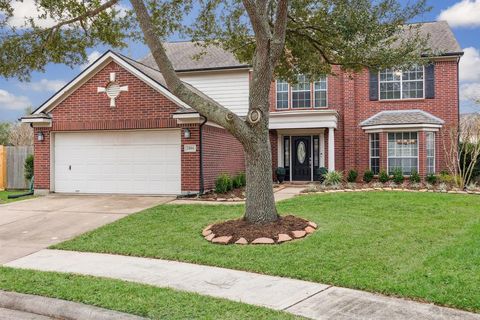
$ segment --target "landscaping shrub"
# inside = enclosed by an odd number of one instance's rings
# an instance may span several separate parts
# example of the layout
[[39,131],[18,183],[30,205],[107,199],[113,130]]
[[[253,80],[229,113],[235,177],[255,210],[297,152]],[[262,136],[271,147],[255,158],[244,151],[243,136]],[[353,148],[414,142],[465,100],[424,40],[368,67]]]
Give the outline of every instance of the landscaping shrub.
[[373,179],[374,178],[374,174],[372,170],[366,170],[364,173],[363,177],[363,181],[366,183],[370,183]]
[[343,179],[343,175],[342,172],[333,170],[335,171],[332,171],[328,172],[323,176],[325,177],[324,184],[327,185],[332,186],[337,185],[341,183]]
[[410,181],[412,184],[416,183],[420,183],[421,179],[420,176],[416,170],[412,170],[412,172],[410,176]]
[[232,180],[233,188],[240,188],[245,186],[246,184],[246,180],[245,173],[238,173]]
[[436,184],[437,180],[437,176],[434,174],[429,174],[426,176],[426,180],[429,184],[434,185]]
[[355,182],[356,182],[358,176],[358,172],[355,170],[350,170],[347,177],[347,181],[352,183]]
[[449,173],[448,171],[444,170],[442,170],[439,175],[438,179],[440,183],[451,184],[456,182],[456,180],[454,176],[450,174]]
[[385,170],[381,170],[383,171],[380,171],[378,179],[381,183],[385,183],[389,181],[389,179],[390,179],[388,174]]
[[328,172],[327,168],[323,167],[319,167],[314,170],[315,178],[315,180],[320,181],[320,183],[323,183],[325,179],[325,174],[329,173]]
[[31,180],[34,174],[34,156],[29,154],[25,160],[24,167],[25,174],[24,172],[25,178],[25,179],[30,180]]
[[393,180],[396,184],[400,184],[404,182],[405,178],[404,176],[401,168],[395,168],[393,172]]
[[224,173],[220,175],[216,178],[215,185],[215,192],[218,193],[225,193],[233,189],[233,182],[231,178],[228,174]]

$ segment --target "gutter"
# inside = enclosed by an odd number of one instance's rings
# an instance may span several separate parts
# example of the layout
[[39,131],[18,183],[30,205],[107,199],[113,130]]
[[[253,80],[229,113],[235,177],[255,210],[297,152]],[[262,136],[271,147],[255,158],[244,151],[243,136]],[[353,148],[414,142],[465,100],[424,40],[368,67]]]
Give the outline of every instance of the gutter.
[[200,182],[199,195],[202,195],[204,192],[204,182],[203,161],[203,126],[207,123],[208,119],[206,117],[199,115],[203,118],[203,122],[200,124],[199,129],[199,176]]

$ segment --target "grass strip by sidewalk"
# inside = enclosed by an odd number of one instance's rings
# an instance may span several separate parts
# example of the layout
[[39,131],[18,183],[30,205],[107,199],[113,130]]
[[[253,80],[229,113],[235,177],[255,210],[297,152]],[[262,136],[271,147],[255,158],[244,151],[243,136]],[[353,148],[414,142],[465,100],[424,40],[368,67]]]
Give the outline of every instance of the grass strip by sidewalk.
[[292,214],[317,222],[319,230],[305,239],[282,244],[261,246],[215,245],[204,240],[200,233],[205,226],[214,222],[240,217],[244,206],[161,205],[130,216],[61,244],[52,246],[57,249],[115,254],[176,260],[312,281],[414,299],[479,312],[480,304],[480,197],[473,195],[458,195],[431,193],[385,192],[359,192],[301,196],[278,203],[278,209],[281,214]]
[[0,290],[31,294],[77,302],[145,317],[152,319],[301,319],[285,313],[275,311],[264,308],[201,295],[116,280],[77,275],[16,269],[12,268],[0,267]]

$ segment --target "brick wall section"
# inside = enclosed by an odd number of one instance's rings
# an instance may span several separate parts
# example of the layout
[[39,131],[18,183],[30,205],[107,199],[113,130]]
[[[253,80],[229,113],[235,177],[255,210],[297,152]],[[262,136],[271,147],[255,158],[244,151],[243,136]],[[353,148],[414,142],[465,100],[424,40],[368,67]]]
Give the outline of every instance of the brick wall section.
[[[35,189],[50,189],[50,132],[100,130],[144,129],[171,128],[179,127],[172,117],[172,113],[178,110],[178,106],[114,62],[111,62],[87,81],[57,106],[51,113],[53,120],[52,128],[39,128],[35,129],[36,134],[40,129],[44,134],[46,139],[42,142],[35,141]],[[198,153],[183,154],[183,144],[187,143],[198,138],[198,132],[192,127],[192,139],[184,140],[182,131],[182,161],[182,184],[182,190],[189,191],[198,191]],[[110,100],[105,93],[97,93],[97,87],[105,87],[109,79],[110,72],[116,72],[116,79],[122,86],[128,85],[130,91],[121,93],[117,99],[115,108],[110,107]]]
[[214,188],[215,184],[215,179],[222,173],[227,173],[231,175],[234,175],[240,172],[245,172],[245,159],[243,149],[243,147],[240,142],[224,129],[212,126],[205,125],[203,128],[203,159],[204,181],[204,186],[205,190],[210,190]]
[[[444,120],[445,124],[441,130],[436,133],[436,171],[438,172],[445,168],[445,154],[442,139],[448,142],[448,129],[458,126],[458,85],[457,76],[458,66],[455,60],[440,60],[435,62],[435,99],[384,101],[369,101],[369,74],[368,70],[353,74],[346,74],[337,67],[332,68],[335,74],[328,76],[327,108],[335,110],[340,114],[335,132],[335,155],[336,169],[346,171],[353,169],[358,170],[360,178],[369,166],[369,137],[359,125],[364,120],[381,111],[388,110],[399,110],[420,109],[428,112]],[[387,134],[380,134],[381,144],[381,169],[387,169]],[[275,83],[272,83],[270,112],[284,112],[285,110],[275,110]],[[425,151],[424,134],[419,134],[420,152],[420,157],[425,157]],[[328,130],[325,130],[325,164],[328,165]],[[425,172],[425,158],[419,161],[419,170],[422,177]],[[277,152],[272,150],[272,157],[277,158]]]

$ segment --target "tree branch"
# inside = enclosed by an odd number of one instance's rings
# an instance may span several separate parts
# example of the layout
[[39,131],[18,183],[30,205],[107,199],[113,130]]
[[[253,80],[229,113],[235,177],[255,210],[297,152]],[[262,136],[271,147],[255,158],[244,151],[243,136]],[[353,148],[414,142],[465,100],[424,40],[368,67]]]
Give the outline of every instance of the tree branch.
[[88,11],[81,15],[71,19],[64,21],[61,22],[49,28],[43,30],[43,31],[48,32],[50,32],[58,29],[66,25],[69,25],[76,22],[80,22],[88,18],[93,17],[106,10],[113,6],[119,2],[119,0],[109,0],[102,5],[97,8],[93,10]]
[[202,115],[225,128],[240,141],[244,142],[249,138],[250,130],[246,123],[237,115],[221,105],[198,92],[192,87],[185,85],[177,75],[155,30],[153,23],[143,0],[130,0],[144,35],[145,40],[166,82],[168,89],[180,99]]
[[271,63],[274,67],[283,52],[285,44],[285,41],[287,26],[288,0],[279,0],[276,14],[272,44],[271,53]]

